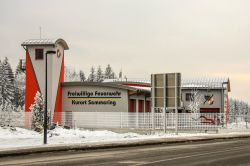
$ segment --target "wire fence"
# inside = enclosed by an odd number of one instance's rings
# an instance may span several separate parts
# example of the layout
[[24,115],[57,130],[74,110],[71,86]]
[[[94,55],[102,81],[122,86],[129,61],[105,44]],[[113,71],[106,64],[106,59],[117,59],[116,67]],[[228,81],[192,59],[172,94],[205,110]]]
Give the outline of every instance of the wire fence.
[[139,113],[117,112],[69,112],[63,113],[63,117],[62,124],[70,127],[89,128],[98,128],[135,129],[158,130],[164,130],[162,129],[172,130],[176,129],[176,125],[180,130],[215,130],[219,128],[224,126],[224,121],[221,114],[201,114],[179,113],[178,116],[178,121],[175,113],[166,113],[166,116],[162,113]]
[[[225,114],[219,113],[178,113],[178,117],[175,113],[167,113],[165,114],[161,112],[153,113],[149,112],[143,113],[117,112],[62,112],[58,113],[54,113],[53,118],[52,117],[50,125],[57,123],[60,125],[69,127],[70,128],[77,128],[100,129],[127,129],[150,130],[176,130],[176,126],[180,130],[206,131],[211,130],[217,130],[222,128],[237,129],[248,129],[250,126],[250,115],[228,115],[228,124],[226,124],[227,120]],[[6,113],[0,112],[0,125],[5,125],[18,127],[31,128],[32,120],[32,112],[16,112]]]

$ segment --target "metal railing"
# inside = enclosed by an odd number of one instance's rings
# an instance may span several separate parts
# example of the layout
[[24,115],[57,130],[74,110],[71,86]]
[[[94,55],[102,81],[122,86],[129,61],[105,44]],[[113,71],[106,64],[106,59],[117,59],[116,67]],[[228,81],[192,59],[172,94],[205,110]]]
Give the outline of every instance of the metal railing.
[[[174,130],[177,122],[175,113],[166,113],[166,120],[164,120],[164,113],[156,113],[152,114],[151,112],[145,113],[140,113],[118,112],[64,112],[62,116],[63,118],[61,123],[63,125],[71,127],[101,129],[107,128],[124,129],[142,129],[150,130],[154,129],[158,130],[162,130],[166,128],[168,130]],[[224,116],[221,114],[209,113],[211,114],[178,113],[178,130],[215,130],[219,128],[224,126]]]

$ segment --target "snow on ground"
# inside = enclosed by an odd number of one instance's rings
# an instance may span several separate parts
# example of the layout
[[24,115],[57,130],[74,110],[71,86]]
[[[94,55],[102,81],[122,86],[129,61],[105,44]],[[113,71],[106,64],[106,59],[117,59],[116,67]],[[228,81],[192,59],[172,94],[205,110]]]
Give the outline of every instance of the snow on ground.
[[[85,130],[75,129],[65,129],[61,127],[56,127],[55,129],[48,132],[48,144],[52,145],[59,144],[82,143],[95,142],[116,141],[142,139],[162,138],[173,137],[195,136],[208,135],[204,133],[192,133],[194,134],[188,133],[180,133],[178,136],[173,133],[166,134],[162,133],[158,133],[150,135],[146,135],[129,132],[127,133],[117,133],[110,131],[106,130],[96,131]],[[33,147],[37,146],[42,145],[43,141],[43,134],[38,133],[34,131],[16,127],[15,128],[7,127],[0,127],[0,150],[8,148],[25,147]]]
[[232,122],[234,123],[229,123],[228,125],[228,129],[246,129],[250,128],[250,123],[246,122],[248,123],[244,122]]

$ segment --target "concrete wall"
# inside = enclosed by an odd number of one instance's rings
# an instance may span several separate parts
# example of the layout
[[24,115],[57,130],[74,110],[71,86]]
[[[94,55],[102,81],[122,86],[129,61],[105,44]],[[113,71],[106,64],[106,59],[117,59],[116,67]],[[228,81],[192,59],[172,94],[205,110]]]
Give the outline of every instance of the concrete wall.
[[[126,90],[117,88],[101,86],[93,86],[89,85],[79,86],[71,85],[73,86],[67,85],[69,86],[63,86],[62,93],[62,111],[84,112],[93,112],[91,111],[100,112],[128,112],[128,91]],[[94,104],[91,102],[96,102],[94,101],[99,101],[104,102],[102,101],[107,101],[107,104]],[[105,92],[110,92],[116,94],[118,95],[100,95],[100,93],[107,93]],[[78,95],[73,93],[75,93],[76,92],[80,93],[83,92],[83,93]],[[113,97],[118,97],[116,98],[111,98]]]

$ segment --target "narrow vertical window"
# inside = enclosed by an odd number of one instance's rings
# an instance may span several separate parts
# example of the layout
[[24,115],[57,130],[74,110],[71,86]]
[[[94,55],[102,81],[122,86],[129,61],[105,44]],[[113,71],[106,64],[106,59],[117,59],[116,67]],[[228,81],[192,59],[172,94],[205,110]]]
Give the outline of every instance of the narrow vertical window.
[[43,60],[43,49],[35,49],[35,59],[38,60]]
[[194,95],[191,93],[186,93],[186,101],[193,101]]

